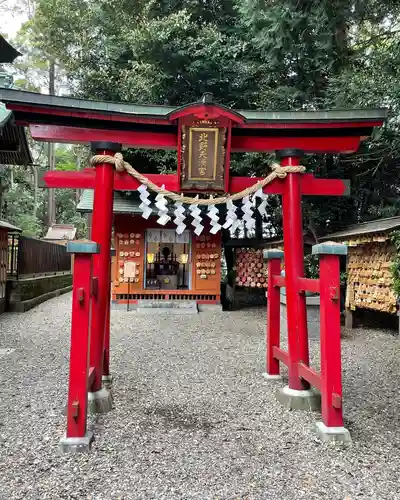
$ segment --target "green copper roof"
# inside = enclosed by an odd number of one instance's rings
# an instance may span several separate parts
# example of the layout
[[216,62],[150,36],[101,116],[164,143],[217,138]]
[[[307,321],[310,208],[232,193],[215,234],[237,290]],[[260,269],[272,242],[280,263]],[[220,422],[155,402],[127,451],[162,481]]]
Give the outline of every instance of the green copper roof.
[[[128,197],[117,191],[114,191],[114,196],[113,213],[139,214],[143,213],[139,208],[140,201],[135,199],[132,195]],[[81,212],[90,212],[93,210],[93,206],[94,190],[88,189],[83,191],[76,209]]]
[[[182,109],[186,106],[139,105],[127,103],[119,103],[78,99],[69,97],[55,96],[10,89],[0,89],[0,99],[7,103],[15,103],[39,106],[64,108],[112,114],[152,117],[168,120],[168,115],[175,111]],[[246,122],[308,122],[375,121],[384,120],[387,116],[387,109],[350,109],[348,110],[306,111],[272,111],[232,110],[243,117]],[[217,101],[211,104],[218,105]]]

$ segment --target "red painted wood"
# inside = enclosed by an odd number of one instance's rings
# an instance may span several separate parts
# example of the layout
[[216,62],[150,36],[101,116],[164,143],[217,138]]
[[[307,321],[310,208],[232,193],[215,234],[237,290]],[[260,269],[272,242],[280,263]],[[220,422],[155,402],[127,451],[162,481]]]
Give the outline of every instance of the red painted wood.
[[[163,118],[148,116],[144,116],[132,114],[121,114],[96,111],[77,110],[70,108],[54,108],[38,105],[24,105],[13,103],[7,103],[7,109],[18,111],[25,113],[31,113],[48,115],[53,116],[60,116],[75,117],[84,119],[120,122],[143,123],[148,124],[167,125],[171,125],[171,124],[167,117]],[[30,124],[35,123],[35,119],[33,118],[24,122]]]
[[[43,181],[46,187],[52,187],[76,189],[95,189],[96,172],[94,168],[88,168],[79,172],[75,171],[49,171],[44,173],[43,177]],[[159,186],[165,184],[166,189],[176,192],[180,191],[177,174],[150,174],[146,177]],[[114,190],[135,190],[141,185],[138,181],[125,172],[122,173],[114,171]]]
[[178,119],[178,134],[177,141],[178,145],[177,150],[177,175],[179,182],[179,191],[181,191],[180,187],[181,185],[182,162],[182,125],[183,127],[182,119]]
[[317,389],[320,390],[321,386],[321,378],[319,373],[302,363],[299,363],[298,368],[298,370],[299,376],[305,380],[311,385]]
[[303,195],[326,196],[343,196],[348,189],[348,185],[344,181],[340,179],[325,179],[317,178],[312,174],[302,174],[301,179],[301,189]]
[[225,180],[224,185],[226,194],[227,193],[229,193],[230,185],[230,171],[231,155],[231,151],[232,129],[232,124],[230,121],[227,127],[226,140],[225,149],[226,147],[225,164]]
[[[87,410],[89,344],[90,295],[92,268],[92,254],[75,254],[74,259],[73,284],[72,307],[71,334],[70,355],[69,378],[68,400],[67,409],[67,426],[66,437],[84,437],[86,432]],[[81,290],[83,290],[83,300],[80,300]]]
[[51,188],[82,189],[94,189],[95,185],[95,169],[88,168],[81,171],[46,171],[43,175],[42,181],[46,187]]
[[[285,281],[285,277],[278,274],[279,275],[275,275],[271,276],[272,280],[272,286],[275,287],[284,287],[286,286]],[[280,268],[279,266],[278,273],[280,273]],[[268,277],[269,279],[269,274]]]
[[[86,189],[94,189],[95,183],[95,170],[92,168],[87,168],[80,171],[49,171],[44,173],[43,177],[43,181],[46,187],[53,188]],[[311,174],[302,174],[301,182],[302,192],[303,195],[310,195],[341,196],[346,191],[347,187],[343,181],[338,179],[317,179]],[[148,174],[147,178],[159,186],[165,184],[166,189],[175,192],[180,192],[179,176],[176,174]],[[139,182],[126,173],[114,172],[114,190],[135,190],[140,186]],[[253,185],[263,178],[241,177],[230,177],[230,187],[228,192],[233,193],[239,192]],[[266,194],[283,194],[284,181],[280,179],[276,179],[270,184],[263,189]]]
[[[282,201],[284,244],[284,257],[286,281],[287,313],[288,346],[289,358],[289,388],[297,390],[303,390],[309,386],[298,376],[298,364],[301,360],[305,365],[309,365],[306,301],[304,293],[299,295],[298,278],[304,278],[304,260],[301,191],[301,173],[289,173],[285,180],[285,190]],[[299,165],[299,158],[289,157],[282,160],[282,166],[294,166]]]
[[323,123],[313,122],[300,122],[293,120],[292,121],[279,123],[275,122],[258,122],[252,121],[251,123],[247,123],[235,125],[235,128],[264,129],[325,129],[354,128],[365,128],[382,126],[383,121],[347,122],[345,121],[341,122],[333,121]]
[[217,105],[213,105],[200,103],[195,103],[183,107],[169,114],[170,121],[176,120],[182,118],[193,115],[200,119],[215,119],[221,117],[227,118],[228,119],[235,123],[244,123],[244,117],[238,113]]
[[[333,403],[337,403],[338,398],[342,398],[341,360],[340,319],[340,302],[339,298],[340,282],[340,271],[339,256],[331,255],[322,255],[320,261],[320,280],[321,284],[320,297],[320,322],[321,366],[321,406],[322,420],[325,425],[329,427],[339,427],[343,426],[342,405],[335,407]],[[333,401],[333,394],[336,395]]]
[[290,148],[302,150],[306,152],[310,152],[351,153],[357,151],[360,143],[360,137],[329,137],[328,132],[326,137],[274,137],[232,136],[232,152],[273,152],[277,150],[282,150]]
[[[315,178],[313,174],[301,174],[301,191],[303,195],[332,196],[342,196],[347,191],[348,187],[344,181],[339,179],[323,179]],[[233,193],[239,192],[247,188],[252,186],[257,182],[264,179],[260,177],[230,177],[230,186],[228,192]],[[280,179],[275,179],[272,183],[268,184],[263,190],[265,194],[283,194],[284,184],[284,180]]]
[[274,348],[273,346],[273,354],[276,359],[282,362],[287,366],[289,366],[289,356],[288,352],[285,351],[280,348],[275,346]]
[[299,278],[298,281],[299,290],[301,290],[305,292],[319,293],[320,291],[320,283],[319,279],[315,279]]
[[163,133],[136,131],[110,130],[52,125],[30,125],[30,131],[33,139],[39,141],[48,142],[65,143],[84,144],[99,141],[106,141],[120,143],[125,147],[129,147],[155,149],[177,149],[177,135],[172,133]]
[[106,306],[106,317],[105,328],[104,341],[103,362],[103,375],[110,376],[110,316],[111,294],[111,285],[112,279],[111,260],[110,258],[109,273],[109,279],[108,284],[109,282],[108,290]]
[[[105,163],[99,164],[95,167],[96,179],[94,198],[92,224],[92,240],[100,244],[100,253],[94,256],[94,274],[98,279],[98,292],[97,297],[93,297],[91,333],[90,366],[95,366],[95,378],[92,387],[93,392],[100,390],[102,386],[103,362],[103,355],[107,308],[107,301],[109,296],[110,280],[110,263],[111,259],[110,254],[113,207],[113,188],[114,174],[113,165]],[[97,154],[112,155],[112,151],[100,150]]]
[[279,361],[274,354],[274,347],[280,347],[280,289],[274,285],[275,279],[280,272],[281,263],[281,259],[270,259],[268,262],[268,279],[267,302],[267,317],[266,340],[266,373],[270,375],[279,375],[280,371]]

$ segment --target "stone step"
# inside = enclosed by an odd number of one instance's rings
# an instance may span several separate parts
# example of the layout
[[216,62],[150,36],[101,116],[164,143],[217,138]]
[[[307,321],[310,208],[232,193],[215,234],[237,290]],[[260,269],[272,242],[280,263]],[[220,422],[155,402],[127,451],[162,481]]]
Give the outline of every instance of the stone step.
[[139,313],[145,313],[150,314],[163,312],[167,312],[183,314],[187,313],[196,314],[198,313],[198,309],[196,301],[173,301],[159,300],[143,299],[138,301],[136,312]]

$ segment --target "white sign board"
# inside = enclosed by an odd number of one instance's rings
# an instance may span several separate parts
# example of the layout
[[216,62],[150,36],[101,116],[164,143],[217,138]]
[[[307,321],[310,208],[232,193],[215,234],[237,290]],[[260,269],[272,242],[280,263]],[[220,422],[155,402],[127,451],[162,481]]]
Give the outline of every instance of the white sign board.
[[161,231],[156,229],[148,229],[147,232],[147,242],[150,243],[160,243],[161,239]]
[[189,244],[190,240],[190,233],[189,231],[185,231],[181,234],[176,234],[176,243]]
[[130,261],[125,261],[124,264],[124,277],[127,278],[132,278],[136,277],[136,262]]
[[171,244],[175,243],[176,239],[176,234],[174,229],[163,229],[165,230],[161,230],[161,243],[167,243]]

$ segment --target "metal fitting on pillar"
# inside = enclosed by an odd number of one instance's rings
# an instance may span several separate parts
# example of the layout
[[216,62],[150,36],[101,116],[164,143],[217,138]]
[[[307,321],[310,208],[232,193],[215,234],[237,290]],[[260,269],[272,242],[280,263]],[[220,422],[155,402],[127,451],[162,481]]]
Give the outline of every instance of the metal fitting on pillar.
[[91,145],[91,151],[96,154],[99,154],[100,151],[108,151],[116,153],[121,151],[122,145],[119,143],[104,141],[99,141],[97,142],[92,142]]
[[300,149],[290,148],[286,148],[288,149],[278,150],[276,152],[276,156],[278,160],[282,160],[286,158],[302,158],[304,155],[304,151]]

